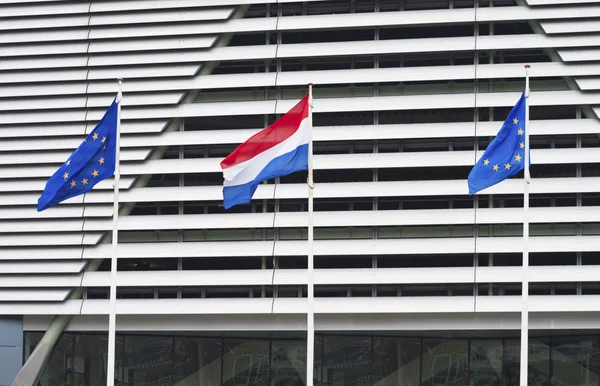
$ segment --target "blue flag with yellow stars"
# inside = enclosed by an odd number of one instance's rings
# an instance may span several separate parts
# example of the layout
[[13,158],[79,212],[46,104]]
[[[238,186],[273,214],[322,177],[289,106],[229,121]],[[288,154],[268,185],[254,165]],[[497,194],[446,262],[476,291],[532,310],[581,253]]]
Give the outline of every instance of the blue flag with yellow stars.
[[469,195],[472,195],[484,189],[494,185],[516,174],[524,168],[525,136],[525,120],[526,100],[524,92],[515,106],[514,106],[497,135],[488,146],[482,156],[472,169],[468,177],[468,181]]
[[114,175],[115,167],[117,122],[118,116],[118,103],[115,99],[101,120],[83,142],[70,156],[65,162],[49,179],[41,196],[38,200],[37,212],[42,211],[72,197],[89,192],[99,182]]

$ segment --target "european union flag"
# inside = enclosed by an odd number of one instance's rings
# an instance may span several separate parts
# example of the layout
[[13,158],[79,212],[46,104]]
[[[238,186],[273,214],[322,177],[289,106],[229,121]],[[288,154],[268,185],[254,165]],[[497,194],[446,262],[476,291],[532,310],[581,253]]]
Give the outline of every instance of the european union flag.
[[118,111],[118,103],[115,99],[101,120],[83,142],[71,155],[66,161],[49,179],[41,196],[38,200],[37,212],[42,211],[72,197],[89,192],[99,182],[114,175],[115,170],[116,142]]
[[468,177],[469,195],[472,195],[484,189],[494,185],[516,174],[524,168],[525,136],[525,120],[526,100],[524,92],[521,97],[509,114],[502,127],[495,138],[488,146],[482,156],[472,169]]

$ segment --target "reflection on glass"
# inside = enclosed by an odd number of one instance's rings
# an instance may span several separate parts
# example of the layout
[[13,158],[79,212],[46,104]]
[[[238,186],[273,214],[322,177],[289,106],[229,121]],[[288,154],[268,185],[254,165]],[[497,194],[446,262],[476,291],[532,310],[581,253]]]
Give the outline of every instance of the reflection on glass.
[[530,385],[535,386],[550,386],[550,347],[548,339],[529,338],[528,374]]
[[371,386],[371,381],[370,377],[372,364],[371,351],[373,340],[369,337],[341,336],[332,336],[326,335],[324,339],[323,356],[322,360],[323,376],[322,380],[324,385],[333,386],[351,385],[356,386]]
[[[537,338],[529,338],[528,378],[528,385],[533,386],[544,386],[551,385],[550,380],[550,359],[549,348],[547,340],[541,340]],[[503,369],[505,380],[505,385],[510,386],[518,386],[520,373],[520,339],[511,339],[505,341],[504,348],[503,365]]]
[[[315,386],[451,386],[519,386],[520,339],[450,339],[328,335],[315,336]],[[116,340],[116,386],[302,386],[306,384],[306,342],[301,339],[236,339],[126,335],[117,335]],[[530,339],[528,377],[530,386],[600,386],[600,341],[598,336],[590,335]],[[63,333],[52,352],[39,384],[43,386],[102,386],[106,384],[107,334]],[[29,356],[44,334],[39,332],[25,332],[24,355]]]
[[[101,386],[106,385],[106,365],[107,343],[106,338],[98,334],[74,334],[75,346],[75,351],[71,361],[72,369],[74,380],[74,386]],[[118,337],[121,344],[117,346],[117,352],[122,351],[122,337]]]
[[575,337],[553,338],[551,353],[552,362],[551,366],[552,370],[554,384],[569,386],[596,386],[600,385],[599,374],[600,376],[600,348],[598,342],[598,338],[594,336],[588,337]]
[[273,341],[272,346],[270,374],[271,382],[271,386],[301,386],[306,384],[306,342],[301,340],[285,340],[281,341]]
[[70,360],[73,355],[73,335],[69,334],[63,334],[59,339],[51,355],[39,384],[42,386],[67,385],[71,385],[72,379],[72,374],[70,370]]
[[436,339],[424,339],[424,346],[422,356],[422,386],[448,386],[452,385],[461,386],[468,384],[468,340]]
[[124,344],[123,379],[123,383],[138,386],[173,386],[173,338],[145,336],[133,336],[126,336]]
[[471,386],[498,386],[502,385],[502,364],[503,346],[501,340],[472,340],[471,345],[469,371],[470,373],[469,381]]
[[519,378],[520,370],[519,372],[520,360],[520,342],[518,338],[514,340],[507,340],[504,342],[503,359],[503,375],[504,381],[506,386],[519,386]]
[[207,386],[217,386],[221,384],[221,372],[222,342],[220,338],[211,339],[191,338],[176,338],[174,343],[175,347],[174,356],[174,386],[194,386],[198,385]]
[[[324,385],[323,380],[322,382],[323,376],[322,358],[323,346],[323,335],[315,335],[315,341],[314,348],[315,346],[314,361],[314,380],[315,378],[314,385],[316,386],[320,386]],[[306,341],[303,342],[306,344]]]
[[269,383],[269,340],[234,339],[225,339],[224,344],[223,367],[223,386],[262,385],[267,386]]
[[388,338],[376,337],[373,343],[373,386],[415,386],[419,385],[420,375],[420,368],[421,338]]
[[42,338],[44,334],[43,332],[24,332],[24,354],[25,360],[27,360],[38,344]]

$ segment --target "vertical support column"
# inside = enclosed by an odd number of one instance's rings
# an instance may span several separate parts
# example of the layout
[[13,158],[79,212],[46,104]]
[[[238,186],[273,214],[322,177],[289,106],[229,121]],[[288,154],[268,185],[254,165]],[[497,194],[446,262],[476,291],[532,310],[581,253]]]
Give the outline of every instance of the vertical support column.
[[[490,122],[494,121],[494,115],[495,111],[494,107],[489,107],[489,120]],[[488,266],[494,266],[494,254],[490,253],[488,256]],[[487,237],[493,237],[494,225],[490,224],[488,227],[488,233]],[[494,22],[489,22],[489,35],[492,36],[494,35]],[[489,50],[489,64],[494,64],[494,52]],[[491,296],[493,295],[493,284],[489,282],[488,287],[488,295]],[[493,199],[493,195],[489,195],[489,200],[488,207],[493,208],[494,204]],[[494,92],[494,83],[490,81],[488,92]],[[494,0],[490,0],[489,7],[494,7]]]
[[[185,150],[183,145],[180,145],[178,151],[178,156],[180,160],[184,159],[185,155]],[[178,214],[181,216],[185,214],[183,201],[179,201],[178,206]],[[184,174],[180,172],[179,177],[179,186],[184,187],[185,183]],[[180,256],[177,260],[177,270],[179,271],[183,270],[183,262]],[[183,242],[183,229],[178,229],[177,233],[178,237],[178,242],[181,243]],[[179,131],[181,132],[185,131],[185,120],[182,118],[179,123]],[[179,299],[183,298],[182,287],[178,286],[176,290],[177,291],[176,296]]]
[[[477,102],[477,98],[479,91],[478,73],[479,55],[477,47],[478,38],[480,33],[477,19],[478,7],[478,0],[476,0],[473,5],[474,38],[473,61],[473,98],[474,96],[473,104],[474,108],[473,112],[474,128],[474,132],[473,136],[474,142],[474,165],[477,161],[477,155],[479,148],[478,130],[479,112]],[[477,311],[477,297],[479,294],[479,289],[477,281],[477,268],[479,263],[479,259],[477,247],[477,242],[479,230],[477,219],[477,212],[479,204],[479,196],[474,194],[473,199],[473,281],[473,285],[472,289],[473,293],[473,311]]]
[[4,317],[0,319],[0,386],[9,386],[13,381],[21,369],[23,357],[23,344],[24,340],[23,325],[22,317]]
[[[576,207],[583,207],[582,193],[576,193]],[[576,236],[583,236],[583,223],[576,223]],[[576,259],[576,264],[580,267],[583,263],[582,256],[582,251],[577,252]],[[576,177],[581,179],[582,175],[582,164],[576,164]],[[582,136],[580,135],[576,135],[576,148],[580,149],[583,147],[582,142]],[[582,295],[583,293],[582,282],[577,282],[576,295]],[[582,119],[582,110],[580,106],[576,107],[576,114],[575,119]]]

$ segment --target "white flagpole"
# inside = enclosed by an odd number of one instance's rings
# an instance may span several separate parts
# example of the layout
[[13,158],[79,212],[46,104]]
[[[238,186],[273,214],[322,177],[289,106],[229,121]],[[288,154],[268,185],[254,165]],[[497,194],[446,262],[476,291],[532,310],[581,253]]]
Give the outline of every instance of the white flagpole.
[[314,360],[314,282],[313,276],[314,272],[313,245],[314,234],[313,231],[313,192],[314,188],[313,173],[313,143],[312,132],[313,128],[312,111],[312,83],[309,83],[308,115],[310,127],[309,131],[308,154],[308,236],[308,258],[307,305],[307,373],[306,386],[313,386]]
[[528,216],[529,208],[529,187],[531,180],[529,166],[529,151],[530,147],[529,140],[529,98],[530,94],[529,81],[529,70],[530,66],[526,64],[525,68],[526,72],[525,98],[525,139],[524,170],[524,201],[523,234],[522,282],[522,304],[521,327],[520,373],[520,386],[528,386],[528,299],[529,285],[528,281],[529,249],[528,243],[529,239],[529,220]]
[[107,378],[107,386],[114,386],[115,374],[116,332],[116,290],[117,268],[118,234],[119,197],[120,165],[120,126],[121,112],[122,90],[122,79],[118,78],[119,90],[117,96],[117,120],[115,144],[116,148],[115,161],[114,184],[113,218],[112,241],[111,273],[110,280],[110,298],[109,305],[110,309],[109,318],[108,341]]

